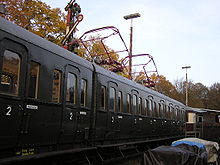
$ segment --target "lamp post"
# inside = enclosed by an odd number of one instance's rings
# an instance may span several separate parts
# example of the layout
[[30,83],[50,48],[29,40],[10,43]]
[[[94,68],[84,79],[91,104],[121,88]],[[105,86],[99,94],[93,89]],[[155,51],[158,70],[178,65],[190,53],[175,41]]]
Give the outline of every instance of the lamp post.
[[187,73],[187,69],[191,68],[191,66],[186,66],[181,68],[186,70],[186,106],[188,106],[188,80]]
[[124,16],[125,21],[126,20],[130,19],[131,20],[130,35],[130,42],[129,57],[129,75],[131,80],[132,78],[132,47],[133,33],[133,18],[137,18],[141,16],[139,13],[133,13],[135,14],[131,14]]

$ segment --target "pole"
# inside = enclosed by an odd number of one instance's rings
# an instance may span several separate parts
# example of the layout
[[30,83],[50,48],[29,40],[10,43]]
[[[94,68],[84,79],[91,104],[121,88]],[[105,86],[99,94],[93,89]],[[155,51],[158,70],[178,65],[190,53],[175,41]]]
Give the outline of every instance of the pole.
[[182,67],[182,69],[186,69],[186,98],[185,103],[187,107],[188,105],[188,80],[187,69],[191,68],[191,66],[184,66],[186,67]]
[[187,72],[187,68],[186,70],[186,106],[188,106],[188,81]]
[[133,38],[133,24],[132,26],[133,22],[132,23],[133,19],[133,18],[137,18],[141,16],[139,13],[136,13],[132,14],[124,16],[124,19],[129,20],[127,19],[131,19],[130,35],[130,43],[129,58],[129,64],[128,68],[129,74],[130,79],[132,79],[132,48],[133,44],[132,46]]
[[133,32],[132,19],[131,20],[130,35],[130,43],[129,58],[129,74],[131,80],[132,78],[132,48],[133,36]]

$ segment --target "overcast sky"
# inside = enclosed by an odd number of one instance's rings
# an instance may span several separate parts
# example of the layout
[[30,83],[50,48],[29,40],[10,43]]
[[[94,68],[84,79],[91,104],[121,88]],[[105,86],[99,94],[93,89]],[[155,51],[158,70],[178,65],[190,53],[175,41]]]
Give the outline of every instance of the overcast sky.
[[[134,33],[133,44],[133,54],[149,53],[153,56],[160,74],[165,76],[169,81],[173,82],[178,79],[185,78],[185,70],[182,70],[182,66],[186,66],[190,65],[192,67],[188,71],[188,77],[195,83],[199,82],[209,87],[216,82],[220,82],[219,70],[220,66],[220,0],[134,0],[113,0],[109,1],[101,0],[97,0],[93,1],[89,0],[75,0],[81,7],[84,19],[78,27],[79,33],[83,34],[84,32],[92,29],[111,25],[118,28],[127,44],[129,47],[129,35],[130,21],[126,21],[122,16],[139,12],[142,16],[133,20]],[[57,7],[63,9],[70,0],[41,0],[53,8]]]

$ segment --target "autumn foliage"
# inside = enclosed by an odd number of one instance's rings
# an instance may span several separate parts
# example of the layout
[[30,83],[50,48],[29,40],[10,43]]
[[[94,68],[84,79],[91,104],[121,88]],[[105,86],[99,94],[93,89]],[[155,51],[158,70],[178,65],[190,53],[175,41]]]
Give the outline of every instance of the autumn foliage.
[[66,29],[65,20],[65,15],[63,14],[59,8],[52,8],[48,5],[38,0],[0,0],[0,3],[6,5],[6,9],[7,13],[6,15],[1,15],[4,17],[8,20],[15,23],[20,26],[48,40],[57,44],[59,43],[62,38],[65,34],[65,27]]

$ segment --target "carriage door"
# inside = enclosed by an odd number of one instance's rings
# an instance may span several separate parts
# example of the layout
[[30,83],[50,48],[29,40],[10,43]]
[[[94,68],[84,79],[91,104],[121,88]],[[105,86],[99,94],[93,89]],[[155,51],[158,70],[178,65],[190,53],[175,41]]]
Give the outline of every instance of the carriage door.
[[139,113],[138,109],[139,111],[138,107],[139,109],[138,104],[139,106],[138,100],[139,96],[138,98],[139,94],[138,91],[134,90],[132,90],[132,106],[133,122],[133,126],[132,128],[133,132],[133,136],[135,137],[139,135],[141,133],[140,124],[141,123],[143,119],[140,117],[139,119]]
[[20,127],[23,114],[24,104],[24,97],[25,75],[26,58],[27,54],[26,49],[21,45],[12,41],[5,39],[0,42],[0,126],[1,124],[0,131],[0,149],[7,147],[14,148],[17,142]]
[[78,89],[79,83],[79,79],[80,79],[79,75],[80,73],[78,68],[70,65],[68,65],[66,66],[65,77],[65,93],[64,95],[66,100],[63,112],[63,120],[62,127],[63,133],[61,138],[61,142],[64,141],[69,143],[73,143],[76,137],[75,137],[77,133],[77,109],[79,109],[79,87]]
[[201,138],[203,138],[203,115],[198,115],[196,121],[196,128],[197,132],[196,133],[196,137]]
[[109,82],[108,87],[108,121],[107,119],[108,125],[107,123],[108,127],[108,131],[107,138],[117,138],[118,134],[117,133],[118,125],[117,108],[117,84],[113,83],[114,82]]

